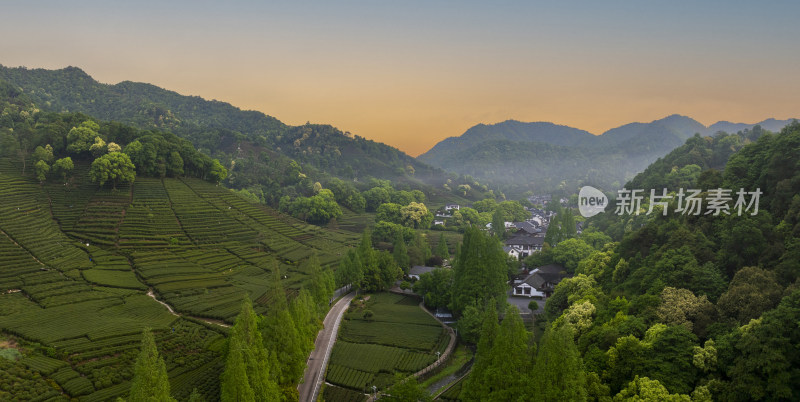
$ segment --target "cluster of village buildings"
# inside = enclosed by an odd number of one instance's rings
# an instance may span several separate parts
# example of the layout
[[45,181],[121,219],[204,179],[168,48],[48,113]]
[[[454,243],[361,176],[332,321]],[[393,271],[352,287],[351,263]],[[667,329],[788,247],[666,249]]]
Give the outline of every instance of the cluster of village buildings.
[[[527,220],[519,222],[505,222],[505,230],[513,233],[504,243],[504,251],[511,257],[522,260],[531,255],[542,250],[547,229],[556,212],[543,209],[552,200],[550,195],[529,196],[529,202],[538,207],[525,207],[531,215]],[[513,279],[511,295],[532,298],[544,298],[549,296],[560,281],[567,276],[563,266],[553,264],[531,268],[523,264],[522,271]],[[434,225],[445,225],[446,219],[462,207],[457,204],[447,204],[444,209],[436,214]],[[414,266],[409,273],[409,277],[418,279],[420,275],[437,268],[420,266]],[[579,223],[576,229],[580,233],[583,223]],[[566,204],[567,199],[560,199],[561,204]],[[487,224],[487,229],[491,229],[491,224]]]

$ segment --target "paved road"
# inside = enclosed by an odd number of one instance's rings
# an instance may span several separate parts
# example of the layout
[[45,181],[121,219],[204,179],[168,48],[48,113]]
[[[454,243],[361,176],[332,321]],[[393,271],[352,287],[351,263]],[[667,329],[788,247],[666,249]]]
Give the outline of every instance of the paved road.
[[317,400],[320,387],[324,379],[324,375],[332,347],[335,342],[338,329],[340,323],[343,315],[354,296],[354,293],[350,293],[341,298],[327,314],[323,322],[323,328],[319,333],[315,342],[315,348],[311,353],[308,362],[303,381],[298,387],[300,402],[313,402]]

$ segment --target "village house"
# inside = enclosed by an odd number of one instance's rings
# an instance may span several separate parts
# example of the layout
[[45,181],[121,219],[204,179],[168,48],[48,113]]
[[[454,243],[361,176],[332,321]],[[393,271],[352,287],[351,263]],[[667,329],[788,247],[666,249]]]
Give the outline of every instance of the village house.
[[513,292],[513,296],[534,297],[538,298],[545,297],[549,297],[552,293],[556,285],[567,275],[563,266],[556,264],[551,264],[536,268],[524,279],[514,283]]
[[[541,251],[544,243],[544,237],[524,234],[517,234],[505,242],[505,245],[515,251],[517,258],[521,259],[531,255],[534,252]],[[510,251],[507,254],[512,255]]]
[[552,196],[548,194],[549,195],[536,195],[528,197],[528,199],[532,204],[537,205],[546,206],[551,202],[552,198]]
[[528,221],[518,222],[513,223],[514,227],[519,231],[531,235],[535,235],[541,233],[542,231],[538,224]]
[[420,266],[413,266],[409,272],[407,276],[415,280],[419,280],[420,279],[420,275],[430,272],[436,269],[441,269],[436,267]]
[[504,246],[503,249],[505,253],[514,258],[519,259],[520,259],[520,250],[510,246]]
[[458,204],[448,204],[445,206],[445,210],[449,212],[456,211],[460,209],[460,205]]

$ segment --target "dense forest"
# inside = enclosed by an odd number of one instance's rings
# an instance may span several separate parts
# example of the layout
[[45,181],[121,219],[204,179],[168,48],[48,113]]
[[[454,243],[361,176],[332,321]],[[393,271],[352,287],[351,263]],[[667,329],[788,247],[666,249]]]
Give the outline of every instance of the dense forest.
[[[757,213],[753,204],[741,214],[733,207],[728,214],[681,214],[675,198],[667,204],[669,214],[647,214],[650,200],[645,199],[639,213],[618,215],[610,211],[590,219],[582,234],[568,233],[554,246],[547,245],[524,261],[530,267],[556,263],[570,275],[556,286],[531,334],[519,319],[518,309],[503,302],[504,294],[489,290],[501,284],[502,256],[490,257],[501,245],[478,232],[467,234],[455,259],[453,276],[421,277],[419,289],[440,305],[450,306],[460,317],[458,326],[464,340],[477,344],[476,360],[458,398],[465,400],[687,400],[794,400],[800,397],[800,332],[796,326],[800,317],[800,153],[800,123],[794,122],[775,134],[756,129],[710,137],[694,136],[625,185],[629,188],[643,187],[666,188],[674,195],[681,187],[707,190],[725,188],[763,191]],[[488,268],[482,274],[469,267],[476,263]],[[486,289],[476,293],[471,287]]]

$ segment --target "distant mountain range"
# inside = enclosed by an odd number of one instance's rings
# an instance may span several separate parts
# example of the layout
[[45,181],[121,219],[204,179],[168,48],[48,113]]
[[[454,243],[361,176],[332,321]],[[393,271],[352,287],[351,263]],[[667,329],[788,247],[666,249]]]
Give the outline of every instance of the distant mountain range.
[[501,184],[509,191],[532,189],[538,191],[549,191],[564,185],[572,186],[590,182],[608,188],[618,186],[696,134],[706,136],[721,131],[732,133],[751,129],[758,124],[763,130],[778,131],[792,121],[770,119],[754,124],[719,122],[708,127],[686,116],[672,115],[649,123],[630,123],[607,131],[601,135],[595,135],[583,130],[547,122],[535,122],[527,123],[511,120],[491,125],[479,124],[467,130],[462,136],[446,138],[416,159],[431,165]]

